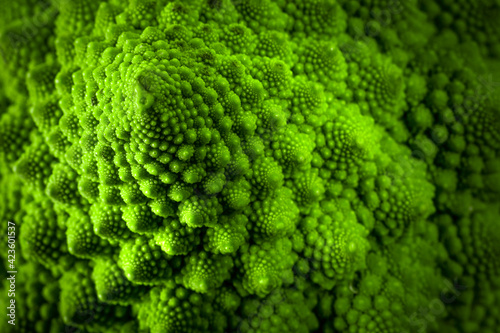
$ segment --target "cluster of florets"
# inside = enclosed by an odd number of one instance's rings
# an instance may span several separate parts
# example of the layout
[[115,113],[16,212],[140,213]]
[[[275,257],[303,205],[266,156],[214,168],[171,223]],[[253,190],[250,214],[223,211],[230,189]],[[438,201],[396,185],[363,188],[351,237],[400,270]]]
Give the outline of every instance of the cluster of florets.
[[[496,331],[500,297],[498,233],[500,180],[500,118],[492,87],[476,81],[472,73],[497,67],[494,57],[499,55],[499,32],[490,19],[500,5],[486,1],[469,6],[472,15],[464,17],[458,5],[391,1],[269,0],[209,0],[51,1],[41,8],[27,0],[8,6],[0,21],[0,50],[11,49],[0,77],[0,194],[0,217],[18,223],[22,293],[34,294],[19,306],[25,310],[22,331],[43,332],[67,328],[98,332],[358,332],[397,333],[414,328],[423,321],[431,330],[469,333]],[[454,278],[472,289],[454,307],[419,318],[439,296],[445,278]],[[35,22],[38,27],[33,37],[24,33]],[[42,284],[43,294],[31,291]],[[27,273],[41,271],[31,279]]]

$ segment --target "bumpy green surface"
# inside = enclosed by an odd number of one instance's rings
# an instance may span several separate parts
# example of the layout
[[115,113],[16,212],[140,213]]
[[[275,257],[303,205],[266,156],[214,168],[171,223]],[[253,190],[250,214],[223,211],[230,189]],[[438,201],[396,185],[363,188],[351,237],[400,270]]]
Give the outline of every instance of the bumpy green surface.
[[[1,237],[7,238],[7,220],[16,222],[16,326],[9,325],[5,316],[0,323],[1,332],[238,332],[245,333],[298,332],[407,333],[411,332],[496,333],[500,324],[500,43],[500,1],[326,0],[108,0],[3,1],[0,11],[0,203]],[[5,310],[7,258],[6,242],[2,242],[1,308]]]

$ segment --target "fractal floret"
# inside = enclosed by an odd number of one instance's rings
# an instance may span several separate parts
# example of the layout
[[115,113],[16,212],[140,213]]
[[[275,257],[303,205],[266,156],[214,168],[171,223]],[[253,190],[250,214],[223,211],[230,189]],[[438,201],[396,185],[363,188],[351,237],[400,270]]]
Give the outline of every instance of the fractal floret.
[[314,0],[24,0],[3,3],[0,12],[0,211],[2,236],[9,241],[1,243],[1,307],[8,310],[0,325],[1,332],[281,333],[288,332],[408,333],[412,332],[495,333],[500,325],[500,25],[500,1]]

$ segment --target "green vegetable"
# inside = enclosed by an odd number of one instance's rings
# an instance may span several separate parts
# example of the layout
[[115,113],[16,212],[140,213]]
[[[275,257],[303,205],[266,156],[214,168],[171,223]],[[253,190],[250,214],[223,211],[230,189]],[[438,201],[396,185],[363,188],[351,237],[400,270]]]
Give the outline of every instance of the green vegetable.
[[15,230],[15,262],[8,241],[1,244],[1,272],[17,271],[15,297],[9,295],[9,273],[1,273],[1,308],[16,300],[15,326],[4,317],[0,324],[1,332],[249,332],[350,332],[399,333],[408,332],[495,333],[500,325],[500,103],[499,97],[500,57],[499,1],[327,0],[49,0],[4,2],[0,11],[0,210],[2,238]]

